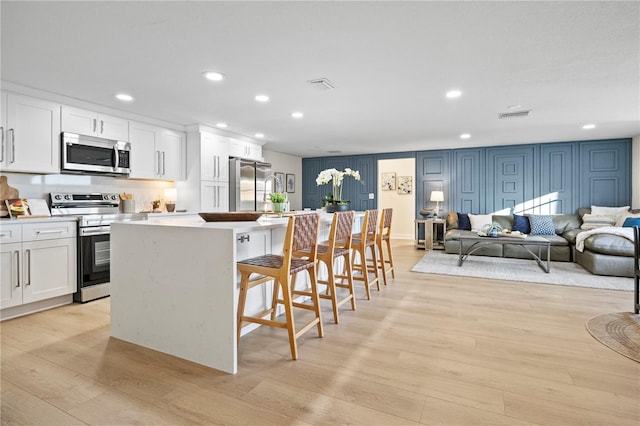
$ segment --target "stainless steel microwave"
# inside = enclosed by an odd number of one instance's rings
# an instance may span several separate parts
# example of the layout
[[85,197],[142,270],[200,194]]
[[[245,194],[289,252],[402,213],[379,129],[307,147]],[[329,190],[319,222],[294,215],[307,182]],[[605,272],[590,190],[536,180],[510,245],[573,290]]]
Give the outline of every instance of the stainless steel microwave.
[[63,173],[100,174],[105,174],[115,176],[127,176],[130,172],[130,156],[131,146],[129,142],[118,141],[64,132],[61,137],[62,141],[62,148],[61,157],[62,161],[61,168]]

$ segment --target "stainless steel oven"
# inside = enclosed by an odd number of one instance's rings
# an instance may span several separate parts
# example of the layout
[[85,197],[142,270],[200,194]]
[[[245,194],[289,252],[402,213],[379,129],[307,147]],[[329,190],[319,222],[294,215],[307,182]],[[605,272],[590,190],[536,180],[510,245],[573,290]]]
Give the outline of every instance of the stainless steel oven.
[[119,214],[119,196],[114,193],[73,194],[69,193],[51,193],[50,198],[52,215],[78,215],[78,248],[77,257],[78,273],[77,277],[78,287],[74,297],[74,301],[85,302],[110,295],[110,224],[115,221],[144,220],[147,216],[143,214]]

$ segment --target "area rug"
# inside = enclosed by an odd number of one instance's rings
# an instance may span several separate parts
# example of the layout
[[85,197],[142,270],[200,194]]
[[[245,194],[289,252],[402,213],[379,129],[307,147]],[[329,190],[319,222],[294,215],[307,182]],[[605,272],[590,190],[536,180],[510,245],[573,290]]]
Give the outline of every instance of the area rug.
[[499,280],[520,281],[549,284],[629,291],[633,291],[633,278],[615,277],[594,275],[576,263],[570,262],[551,262],[551,273],[545,273],[534,260],[503,258],[484,256],[469,256],[465,261],[462,266],[458,266],[458,255],[445,253],[439,250],[431,250],[412,268],[412,272],[486,278]]
[[596,340],[615,351],[637,362],[640,362],[640,316],[629,312],[606,314],[594,317],[585,324],[586,329]]

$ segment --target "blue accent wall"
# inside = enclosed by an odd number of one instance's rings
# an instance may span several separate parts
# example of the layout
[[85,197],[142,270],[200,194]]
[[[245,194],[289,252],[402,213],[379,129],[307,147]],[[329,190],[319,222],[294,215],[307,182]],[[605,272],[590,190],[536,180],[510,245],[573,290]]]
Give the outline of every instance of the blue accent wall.
[[578,208],[594,205],[611,206],[631,205],[631,138],[607,140],[548,143],[395,153],[354,156],[307,158],[303,159],[303,207],[319,208],[323,196],[330,191],[330,187],[316,187],[315,179],[321,170],[333,167],[341,170],[348,166],[361,172],[366,185],[347,182],[342,197],[352,200],[352,208],[359,210],[377,207],[377,200],[368,200],[368,193],[377,193],[377,160],[392,158],[416,158],[416,218],[422,208],[434,208],[437,203],[429,201],[431,190],[443,190],[446,198],[440,207],[441,215],[450,210],[469,213],[513,212],[542,213],[575,213]]

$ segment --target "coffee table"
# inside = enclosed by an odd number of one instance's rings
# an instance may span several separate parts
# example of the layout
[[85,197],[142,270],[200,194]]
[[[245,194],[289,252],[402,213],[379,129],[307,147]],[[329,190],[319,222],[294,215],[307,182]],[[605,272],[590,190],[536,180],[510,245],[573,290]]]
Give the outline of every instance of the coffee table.
[[[514,237],[463,236],[459,236],[459,266],[461,267],[463,263],[472,253],[485,246],[499,244],[503,246],[508,245],[516,245],[521,247],[529,252],[537,263],[546,273],[550,273],[550,248],[551,244],[549,240],[539,236],[527,236],[526,238]],[[463,242],[473,242],[465,254],[463,250]],[[541,258],[541,249],[546,249],[546,263]],[[533,251],[527,246],[537,246],[537,254]]]

